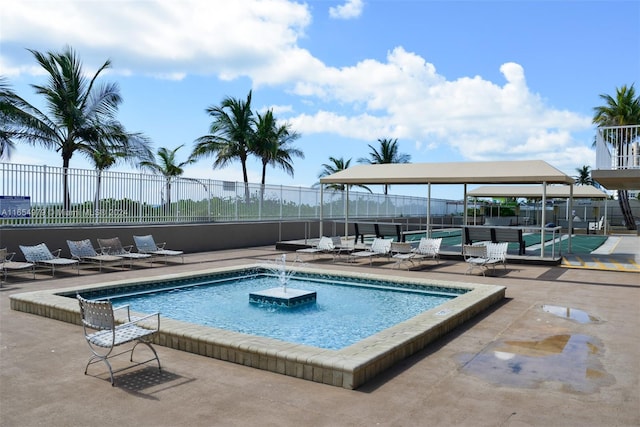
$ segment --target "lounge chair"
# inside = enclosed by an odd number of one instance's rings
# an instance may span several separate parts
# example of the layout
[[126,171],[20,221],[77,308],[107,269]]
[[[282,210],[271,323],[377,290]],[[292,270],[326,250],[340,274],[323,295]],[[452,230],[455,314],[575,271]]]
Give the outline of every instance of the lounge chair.
[[130,267],[132,266],[134,261],[141,260],[148,260],[152,263],[152,256],[149,254],[131,252],[133,245],[123,246],[118,236],[113,238],[102,239],[98,238],[97,240],[101,253],[122,257],[124,259],[128,259]]
[[350,259],[355,260],[355,258],[368,258],[371,266],[374,257],[385,256],[390,257],[391,245],[393,239],[375,238],[372,243],[370,248],[367,250],[354,252],[350,254]]
[[154,240],[152,235],[146,235],[142,236],[134,236],[134,242],[139,253],[146,254],[163,257],[165,260],[165,264],[168,257],[176,256],[180,256],[182,259],[183,264],[184,262],[184,252],[179,250],[173,250],[163,248],[167,244],[164,242],[157,245]]
[[[442,240],[441,238],[430,238],[422,237],[417,248],[411,250],[409,253],[399,253],[393,256],[400,260],[398,268],[402,262],[408,262],[412,265],[414,265],[414,261],[420,261],[426,259],[432,259],[439,263],[439,253]],[[399,244],[395,243],[393,244],[397,245]]]
[[75,259],[63,258],[59,256],[62,249],[57,249],[54,254],[49,249],[45,243],[32,246],[25,246],[21,245],[19,246],[24,255],[27,262],[52,269],[52,277],[55,276],[56,267],[75,266],[78,275],[79,273],[79,261]]
[[[308,248],[304,248],[296,250],[296,255],[301,254],[311,254],[315,257],[320,254],[331,254],[335,258],[335,254],[336,248],[334,242],[331,237],[322,236],[318,241],[316,245]],[[296,262],[300,260],[297,255]]]
[[9,272],[31,271],[35,280],[35,264],[27,262],[12,261],[16,252],[8,252],[7,248],[0,248],[0,261],[2,269],[2,276],[5,283]]
[[502,242],[500,243],[487,243],[487,261],[485,264],[485,268],[491,267],[494,273],[496,265],[502,264],[506,271],[506,257],[508,246],[508,242]]
[[[112,387],[115,383],[114,378],[115,373],[156,360],[158,364],[158,368],[161,369],[160,362],[156,351],[149,341],[152,335],[156,334],[159,330],[160,318],[159,313],[155,313],[142,317],[131,317],[128,305],[114,308],[110,301],[93,301],[85,299],[77,295],[79,303],[85,338],[93,354],[85,367],[85,376],[87,373],[89,365],[102,361],[108,366]],[[154,357],[141,362],[136,362],[121,369],[114,371],[108,359],[127,353],[131,353],[130,359],[133,363],[133,352],[138,344],[145,344],[152,352]],[[131,349],[113,354],[114,348],[135,341],[135,345]],[[124,313],[124,323],[116,324],[120,319],[116,319],[116,311]]]
[[463,245],[463,254],[465,261],[470,265],[465,274],[469,273],[476,268],[480,268],[484,276],[487,269],[491,268],[495,274],[495,265],[502,264],[506,270],[506,256],[508,245],[507,241],[502,243],[492,243],[473,245]]
[[67,240],[67,244],[73,259],[77,259],[81,263],[89,263],[98,264],[99,268],[100,272],[104,263],[115,263],[119,262],[122,267],[124,259],[122,256],[112,255],[104,253],[97,253],[89,239],[86,239],[78,241]]
[[463,255],[465,262],[469,265],[465,273],[468,274],[477,268],[481,270],[484,277],[486,268],[485,266],[488,260],[487,255],[487,245],[477,244],[479,245],[463,245]]
[[[407,242],[392,242],[390,251],[393,255],[392,256],[396,261],[395,265],[398,269],[404,263],[408,264],[413,265],[413,258],[415,254],[412,249],[411,243]],[[409,269],[409,266],[406,268]]]

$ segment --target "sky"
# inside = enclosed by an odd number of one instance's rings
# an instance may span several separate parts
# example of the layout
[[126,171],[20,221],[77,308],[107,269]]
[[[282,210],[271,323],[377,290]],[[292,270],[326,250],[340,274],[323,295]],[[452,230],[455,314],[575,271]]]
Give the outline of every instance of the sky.
[[[244,100],[252,90],[252,109],[260,114],[271,108],[281,124],[287,123],[301,136],[292,145],[303,151],[305,159],[294,158],[294,177],[274,168],[267,169],[266,184],[311,187],[330,157],[350,159],[353,166],[380,145],[378,139],[397,139],[400,153],[408,154],[414,163],[541,159],[573,177],[583,165],[595,167],[593,108],[603,104],[600,94],[614,95],[618,87],[634,84],[640,89],[640,1],[518,1],[328,0],[299,2],[279,0],[25,0],[3,2],[0,12],[0,72],[18,94],[36,106],[44,107],[30,85],[47,81],[29,50],[59,52],[69,45],[75,50],[89,76],[108,59],[113,63],[99,81],[118,83],[123,100],[116,116],[130,132],[142,132],[152,140],[154,152],[161,147],[172,149],[185,144],[177,153],[178,162],[187,160],[196,139],[208,133],[212,118],[205,111],[228,97]],[[242,182],[240,163],[235,162],[225,169],[212,169],[212,156],[185,167],[185,177]],[[62,166],[60,153],[18,143],[8,162]],[[461,198],[462,191],[445,186],[433,186],[432,197]],[[248,161],[249,181],[260,183],[261,164],[256,158]],[[424,188],[392,186],[391,194],[424,195]],[[88,161],[77,153],[71,160],[71,168],[92,168]],[[131,171],[126,164],[111,170]],[[382,186],[371,186],[375,192],[382,192]]]

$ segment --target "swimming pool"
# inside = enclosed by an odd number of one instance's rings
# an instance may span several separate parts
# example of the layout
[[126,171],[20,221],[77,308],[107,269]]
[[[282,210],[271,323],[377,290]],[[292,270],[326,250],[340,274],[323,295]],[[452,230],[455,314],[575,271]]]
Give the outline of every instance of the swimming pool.
[[[427,310],[343,348],[336,350],[283,341],[278,339],[243,333],[162,317],[160,331],[154,341],[159,345],[303,379],[353,390],[400,361],[426,347],[430,343],[505,297],[505,287],[470,283],[436,281],[419,278],[400,278],[357,272],[332,272],[325,269],[316,270],[302,266],[290,268],[298,275],[338,276],[345,280],[391,282],[398,287],[447,289],[460,295],[435,308]],[[141,289],[188,282],[196,278],[215,276],[219,278],[243,275],[256,269],[269,269],[263,263],[197,271],[186,274],[175,274],[87,285],[71,288],[15,294],[10,297],[12,309],[35,314],[80,325],[80,317],[76,294],[105,296],[114,292],[136,292]]]
[[[145,313],[159,312],[169,318],[248,334],[274,338],[289,342],[336,350],[346,347],[378,332],[442,304],[464,293],[464,289],[446,289],[431,287],[401,287],[390,281],[363,281],[343,278],[339,276],[300,274],[289,276],[286,282],[290,295],[294,289],[316,292],[317,302],[292,308],[269,303],[250,304],[248,296],[253,292],[268,289],[281,289],[282,284],[279,276],[263,269],[257,269],[249,274],[236,277],[201,277],[185,282],[164,284],[165,290],[148,290],[143,293],[122,296],[112,295],[108,296],[115,306],[128,304],[133,310]],[[91,294],[82,296],[92,298]]]

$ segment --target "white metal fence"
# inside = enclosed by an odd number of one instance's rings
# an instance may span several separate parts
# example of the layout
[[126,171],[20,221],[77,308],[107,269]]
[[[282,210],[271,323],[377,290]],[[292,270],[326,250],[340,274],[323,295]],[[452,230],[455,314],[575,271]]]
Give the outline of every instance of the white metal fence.
[[598,128],[596,134],[596,169],[608,170],[631,169],[636,169],[640,168],[640,125],[624,126],[602,127]]
[[[320,212],[320,189],[299,187],[252,184],[182,177],[168,181],[160,175],[78,169],[6,163],[0,163],[0,224],[20,226],[39,225],[167,223],[273,220],[318,219]],[[426,216],[427,199],[422,197],[384,195],[349,191],[349,217],[368,218]],[[342,191],[325,190],[323,197],[323,218],[343,218],[345,214],[345,196]],[[442,199],[431,199],[431,215],[455,214],[462,207]]]

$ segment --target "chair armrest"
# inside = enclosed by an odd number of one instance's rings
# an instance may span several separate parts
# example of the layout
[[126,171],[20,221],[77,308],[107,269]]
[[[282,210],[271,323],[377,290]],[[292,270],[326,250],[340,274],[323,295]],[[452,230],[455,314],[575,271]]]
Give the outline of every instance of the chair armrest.
[[128,246],[123,246],[123,249],[126,251],[124,252],[130,253],[133,248],[133,245],[126,245]]
[[53,254],[55,258],[59,258],[60,256],[61,251],[62,249],[60,248],[58,249],[57,249],[53,251],[52,250],[52,254]]
[[16,253],[14,252],[7,252],[5,258],[1,261],[12,261]]
[[160,242],[162,243],[157,243],[156,246],[160,249],[164,249],[166,244],[166,242]]
[[144,323],[144,322],[149,320],[150,319],[155,318],[155,325],[154,330],[159,330],[160,324],[160,312],[156,312],[142,317],[133,317],[132,320],[124,324],[123,325],[123,326],[128,325],[134,325],[141,326],[137,324],[139,323]]
[[126,314],[127,322],[131,322],[130,310],[130,306],[128,305],[122,305],[124,306],[114,307],[113,309],[114,315],[116,311],[121,310],[125,310],[126,308]]

